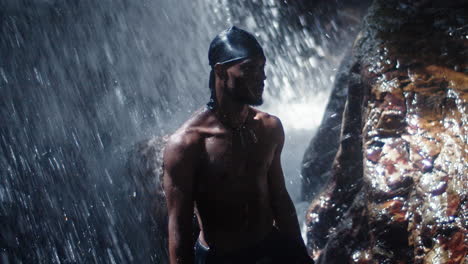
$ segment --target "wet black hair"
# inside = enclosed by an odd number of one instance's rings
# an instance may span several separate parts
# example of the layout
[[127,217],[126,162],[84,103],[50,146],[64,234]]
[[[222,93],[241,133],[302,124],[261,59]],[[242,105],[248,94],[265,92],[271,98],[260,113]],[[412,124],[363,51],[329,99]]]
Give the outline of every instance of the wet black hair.
[[254,36],[250,33],[234,26],[217,35],[212,41],[210,45],[208,54],[209,64],[211,67],[209,82],[209,86],[211,93],[210,100],[207,104],[208,109],[214,109],[216,106],[215,81],[215,74],[214,69],[215,65],[219,63],[222,64],[233,63],[252,57],[264,56],[263,50],[262,48]]

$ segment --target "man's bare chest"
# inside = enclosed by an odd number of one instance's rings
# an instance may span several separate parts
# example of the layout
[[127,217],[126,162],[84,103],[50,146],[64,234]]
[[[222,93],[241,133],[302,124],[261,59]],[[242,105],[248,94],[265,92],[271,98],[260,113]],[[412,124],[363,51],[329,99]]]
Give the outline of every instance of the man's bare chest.
[[265,183],[267,173],[273,158],[276,144],[260,134],[256,134],[244,131],[244,133],[228,133],[211,137],[205,138],[205,150],[201,172],[201,180],[206,184],[211,184],[227,191],[248,189],[251,188],[255,189],[257,185]]

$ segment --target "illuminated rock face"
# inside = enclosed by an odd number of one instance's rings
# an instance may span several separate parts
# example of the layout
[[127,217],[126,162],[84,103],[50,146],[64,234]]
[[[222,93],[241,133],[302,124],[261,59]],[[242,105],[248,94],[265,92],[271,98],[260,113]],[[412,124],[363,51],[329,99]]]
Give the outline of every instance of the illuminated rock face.
[[430,1],[416,1],[406,3],[394,1],[376,1],[370,10],[362,34],[355,47],[357,62],[352,69],[348,86],[349,95],[344,117],[340,147],[332,169],[332,177],[322,192],[313,200],[307,216],[309,245],[311,252],[320,263],[467,263],[468,241],[468,204],[468,42],[467,17],[455,3],[453,8],[441,9],[434,8]]

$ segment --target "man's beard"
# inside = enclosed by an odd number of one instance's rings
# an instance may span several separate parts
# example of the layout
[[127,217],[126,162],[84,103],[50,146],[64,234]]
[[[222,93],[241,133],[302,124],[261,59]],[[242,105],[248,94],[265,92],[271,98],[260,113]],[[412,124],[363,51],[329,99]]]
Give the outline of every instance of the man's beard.
[[[234,92],[229,92],[232,90],[228,89],[226,90],[228,90],[230,95],[233,100],[234,101],[241,104],[246,104],[252,106],[259,106],[263,104],[263,99],[262,95],[258,96],[248,88],[246,88],[248,92],[243,94],[239,92],[238,93],[239,89],[233,89]],[[234,86],[240,85],[244,85],[239,82],[235,81]],[[227,80],[225,83],[225,87],[227,87]]]
[[260,96],[258,97],[253,94],[247,94],[249,95],[244,94],[240,94],[234,93],[233,96],[233,100],[239,103],[245,104],[253,106],[259,106],[263,104],[263,100],[262,96]]

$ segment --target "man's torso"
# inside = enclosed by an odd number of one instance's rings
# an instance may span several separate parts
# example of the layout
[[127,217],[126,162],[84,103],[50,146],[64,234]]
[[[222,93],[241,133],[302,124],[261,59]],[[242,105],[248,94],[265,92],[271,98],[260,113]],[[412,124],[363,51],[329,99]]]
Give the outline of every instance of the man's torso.
[[201,229],[200,239],[203,244],[211,246],[220,252],[238,249],[250,246],[262,240],[272,229],[273,215],[270,203],[270,195],[268,181],[268,171],[276,149],[276,143],[271,131],[268,127],[268,115],[251,108],[243,128],[237,129],[228,129],[217,121],[212,113],[200,112],[201,122],[194,127],[200,133],[201,147],[200,159],[194,182],[194,191],[195,209]]

